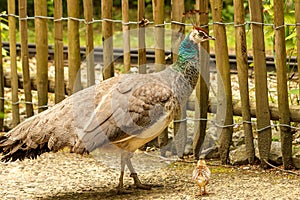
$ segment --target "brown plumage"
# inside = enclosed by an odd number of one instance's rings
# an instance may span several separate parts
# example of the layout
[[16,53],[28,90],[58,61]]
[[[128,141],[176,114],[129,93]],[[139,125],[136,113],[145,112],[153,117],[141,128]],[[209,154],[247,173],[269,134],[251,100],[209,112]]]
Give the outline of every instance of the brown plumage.
[[125,164],[128,167],[134,180],[136,186],[145,189],[149,189],[149,187],[141,184],[133,168],[130,160],[134,151],[146,143],[158,136],[168,125],[173,120],[174,114],[180,110],[180,106],[186,102],[197,82],[199,74],[199,59],[198,43],[213,38],[200,29],[194,29],[186,38],[181,45],[178,56],[178,61],[168,68],[161,72],[150,74],[131,74],[121,75],[104,81],[99,84],[82,90],[69,97],[47,110],[26,120],[0,138],[0,153],[3,154],[2,161],[14,161],[18,159],[22,160],[25,158],[35,158],[42,153],[51,151],[55,152],[65,147],[69,147],[71,152],[82,154],[90,152],[98,148],[109,145],[121,150],[121,175],[118,190],[122,192],[123,186],[123,179]]
[[[199,187],[199,191],[198,195],[201,195],[208,194],[206,190],[206,186],[209,182],[210,177],[211,173],[209,169],[206,165],[206,164],[205,160],[198,160],[197,165],[193,172],[192,178],[198,186]],[[202,187],[204,188],[203,193],[202,191]]]

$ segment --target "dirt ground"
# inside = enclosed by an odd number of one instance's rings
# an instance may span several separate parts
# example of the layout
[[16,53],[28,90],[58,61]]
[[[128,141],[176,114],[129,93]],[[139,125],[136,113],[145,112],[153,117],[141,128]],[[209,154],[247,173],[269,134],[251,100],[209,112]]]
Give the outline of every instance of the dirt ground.
[[[65,200],[70,199],[85,199],[89,200],[100,199],[189,199],[291,199],[300,199],[300,176],[290,173],[283,172],[277,169],[273,169],[265,171],[256,166],[242,166],[238,167],[226,166],[221,166],[219,161],[209,160],[207,161],[212,173],[211,180],[207,188],[209,195],[200,197],[196,196],[198,192],[196,185],[192,182],[191,177],[192,172],[195,166],[194,162],[175,162],[173,158],[167,160],[163,160],[156,154],[147,155],[141,152],[134,156],[133,163],[136,168],[142,182],[157,184],[162,184],[162,187],[156,187],[149,190],[141,190],[131,187],[132,181],[127,172],[124,181],[125,186],[130,193],[123,195],[117,195],[115,189],[118,183],[119,169],[119,160],[116,155],[105,154],[100,156],[97,153],[92,155],[83,156],[61,152],[58,153],[47,153],[35,160],[26,160],[22,162],[18,161],[13,163],[0,163],[0,193],[1,199],[38,199],[49,200],[60,199]],[[299,170],[294,172],[300,174]]]

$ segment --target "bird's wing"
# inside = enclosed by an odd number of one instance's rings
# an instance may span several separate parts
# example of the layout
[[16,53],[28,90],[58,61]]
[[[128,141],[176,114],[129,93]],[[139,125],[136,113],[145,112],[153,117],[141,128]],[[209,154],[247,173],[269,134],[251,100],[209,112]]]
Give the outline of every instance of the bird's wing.
[[[141,143],[146,143],[148,138],[151,138],[159,134],[161,129],[166,127],[172,119],[171,114],[177,102],[171,89],[159,79],[148,75],[124,75],[114,87],[109,89],[106,94],[102,96],[91,117],[88,121],[81,133],[80,137],[89,151],[91,151],[100,146],[108,142],[115,143],[125,142],[129,139],[135,137],[146,138]],[[136,145],[141,147],[142,144]]]

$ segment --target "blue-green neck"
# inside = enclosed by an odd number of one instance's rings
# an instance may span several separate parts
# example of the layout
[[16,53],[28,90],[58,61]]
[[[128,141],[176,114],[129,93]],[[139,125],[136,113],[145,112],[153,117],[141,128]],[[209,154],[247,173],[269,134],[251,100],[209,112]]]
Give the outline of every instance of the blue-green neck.
[[199,49],[198,44],[195,43],[189,39],[189,35],[185,37],[185,38],[182,42],[179,48],[178,57],[176,62],[172,67],[173,69],[182,73],[183,72],[184,72],[188,61],[194,64],[199,63]]
[[[199,75],[199,48],[198,44],[195,43],[189,39],[189,34],[182,42],[180,46],[177,61],[172,65],[172,69],[182,74],[187,83],[191,88],[195,88]],[[183,86],[179,86],[177,87],[181,87]]]

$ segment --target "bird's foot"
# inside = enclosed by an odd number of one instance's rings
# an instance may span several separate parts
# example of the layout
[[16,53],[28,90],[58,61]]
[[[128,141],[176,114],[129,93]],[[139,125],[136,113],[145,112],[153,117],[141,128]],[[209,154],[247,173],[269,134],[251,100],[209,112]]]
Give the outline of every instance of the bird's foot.
[[205,191],[204,192],[200,192],[195,196],[200,196],[209,195],[209,193]]
[[163,187],[163,185],[161,184],[145,184],[141,183],[141,182],[138,177],[136,173],[133,173],[129,176],[132,177],[134,180],[134,184],[136,188],[145,190],[149,190],[154,187]]

